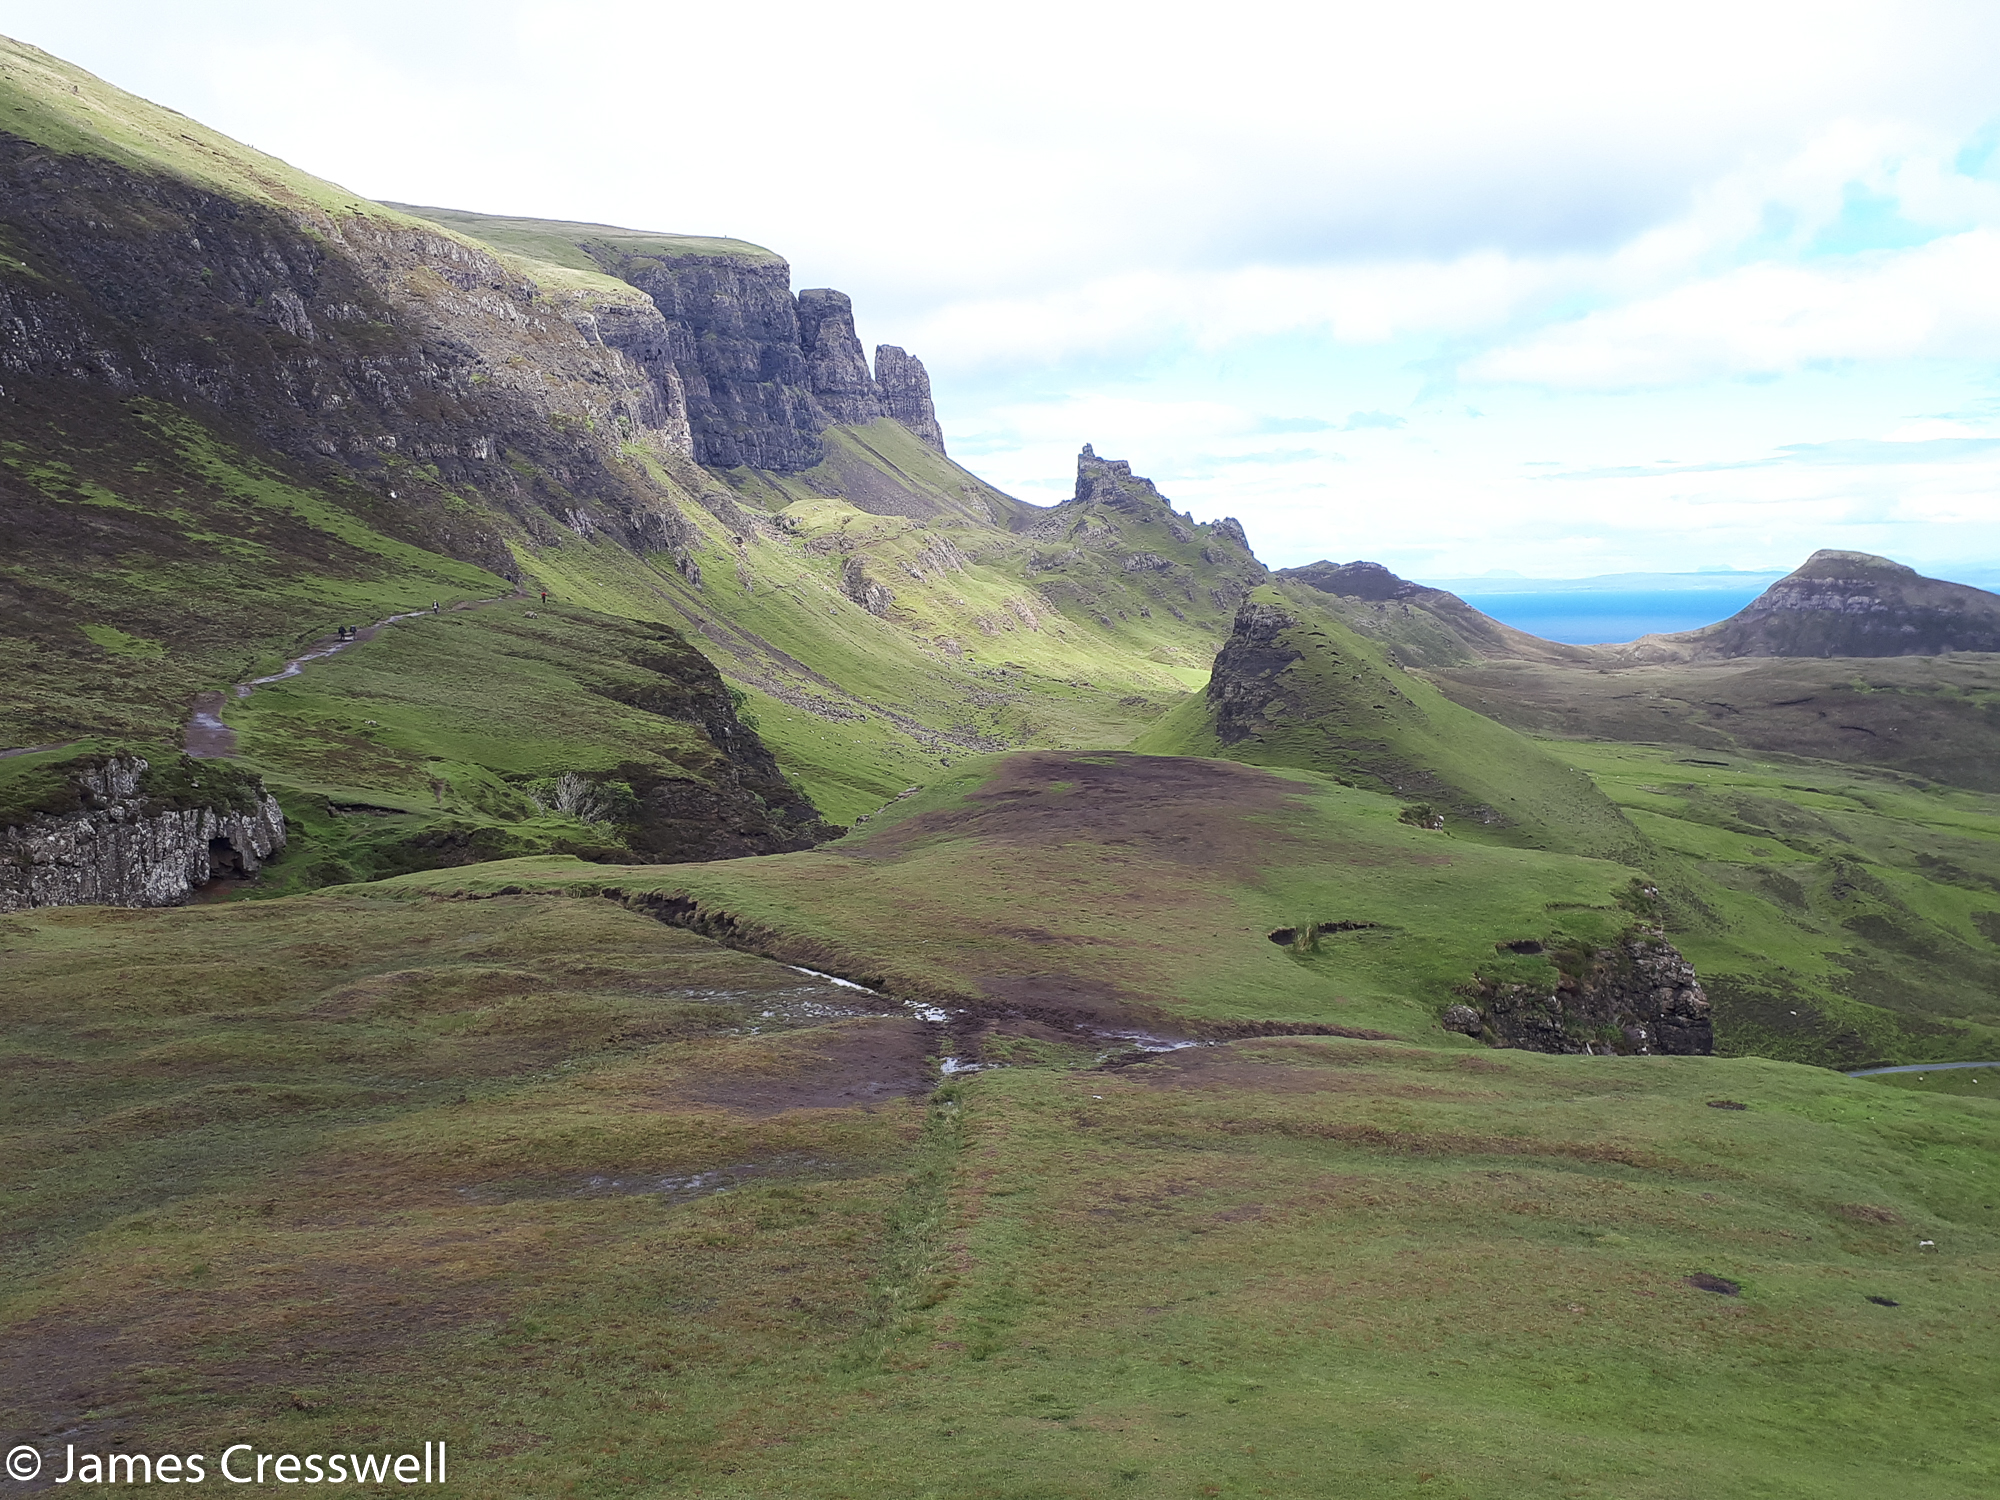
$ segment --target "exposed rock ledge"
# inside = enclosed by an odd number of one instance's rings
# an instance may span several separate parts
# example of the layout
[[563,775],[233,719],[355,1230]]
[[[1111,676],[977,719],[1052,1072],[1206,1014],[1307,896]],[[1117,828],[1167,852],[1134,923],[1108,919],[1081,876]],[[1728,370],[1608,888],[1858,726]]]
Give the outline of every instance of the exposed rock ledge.
[[121,752],[78,769],[74,777],[76,811],[35,813],[0,832],[0,913],[50,906],[95,905],[154,907],[183,905],[195,889],[223,875],[252,876],[286,843],[285,821],[278,803],[255,777],[211,762],[191,763],[170,778],[157,777],[147,759]]
[[1692,965],[1663,937],[1634,933],[1618,945],[1585,954],[1554,955],[1562,965],[1548,986],[1478,980],[1464,1003],[1448,1007],[1441,1018],[1445,1028],[1483,1038],[1494,1045],[1551,1053],[1710,1055],[1714,1049],[1710,1006]]

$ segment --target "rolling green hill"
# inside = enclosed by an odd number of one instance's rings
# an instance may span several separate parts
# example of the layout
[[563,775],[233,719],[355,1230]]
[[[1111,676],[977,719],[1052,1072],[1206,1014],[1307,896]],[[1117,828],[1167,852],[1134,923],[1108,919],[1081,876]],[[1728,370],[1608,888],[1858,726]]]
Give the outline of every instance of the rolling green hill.
[[1400,668],[1379,644],[1347,628],[1306,589],[1292,584],[1257,590],[1241,611],[1204,694],[1184,701],[1134,746],[1153,753],[1220,755],[1254,764],[1320,771],[1437,810],[1456,834],[1643,864],[1648,854],[1644,841],[1589,780],[1529,739],[1449,700],[1427,681]]
[[[49,1454],[269,1451],[374,1453],[442,1439],[467,1495],[1100,1496],[1980,1497],[1993,1493],[1994,1070],[1845,1079],[1832,1066],[2000,1057],[2000,764],[1989,657],[1700,663],[1541,643],[1366,563],[1266,572],[1235,520],[1196,523],[1125,463],[1082,449],[1071,500],[1030,507],[949,458],[919,360],[858,345],[847,300],[745,241],[371,203],[17,43],[0,40],[0,322],[11,330],[0,410],[0,898],[62,860],[134,858],[151,819],[276,793],[292,842],[251,881],[198,829],[191,859],[217,876],[185,910],[46,904],[0,917],[0,1423]],[[1835,642],[1821,596],[1862,564],[1821,557],[1739,646]],[[1862,559],[1885,618],[1944,643],[1955,593]]]

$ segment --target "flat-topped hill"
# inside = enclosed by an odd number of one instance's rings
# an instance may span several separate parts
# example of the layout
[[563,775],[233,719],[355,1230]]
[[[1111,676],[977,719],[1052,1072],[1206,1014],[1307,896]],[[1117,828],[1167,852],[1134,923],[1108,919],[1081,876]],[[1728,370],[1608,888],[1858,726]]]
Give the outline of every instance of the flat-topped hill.
[[1730,619],[1697,631],[1659,638],[1691,647],[1698,659],[1755,656],[1828,657],[1931,656],[1959,651],[2000,652],[2000,596],[1968,585],[1930,578],[1890,559],[1852,551],[1821,550]]
[[599,255],[645,256],[660,259],[710,257],[784,266],[784,258],[768,248],[734,238],[637,230],[613,225],[488,214],[451,208],[384,201],[386,207],[441,225],[503,250],[581,270],[603,269]]

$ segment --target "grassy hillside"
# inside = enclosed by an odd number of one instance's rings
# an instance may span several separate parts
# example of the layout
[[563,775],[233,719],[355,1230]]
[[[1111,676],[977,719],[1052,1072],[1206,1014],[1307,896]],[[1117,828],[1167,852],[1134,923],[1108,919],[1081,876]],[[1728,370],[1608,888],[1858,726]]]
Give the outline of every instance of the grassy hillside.
[[1522,735],[1450,701],[1427,681],[1394,665],[1383,646],[1350,630],[1316,603],[1316,596],[1297,584],[1256,590],[1249,603],[1270,613],[1240,631],[1217,664],[1215,681],[1204,696],[1190,697],[1134,743],[1147,753],[1224,756],[1252,764],[1313,770],[1437,808],[1457,835],[1644,864],[1649,854],[1644,842],[1586,777]]
[[[1605,944],[1633,924],[1631,870],[1608,862],[1467,843],[1408,826],[1394,800],[1307,775],[1155,756],[1035,753],[982,760],[895,807],[848,838],[805,854],[649,871],[519,859],[392,882],[383,891],[605,893],[643,905],[692,901],[704,930],[730,932],[757,950],[993,1018],[1188,1028],[1285,1021],[1378,1030],[1444,1044],[1435,1016],[1471,980],[1552,977],[1551,959],[1501,951],[1508,941]],[[1309,951],[1269,935],[1311,922],[1330,929]]]
[[1987,792],[2000,791],[2000,656],[1960,653],[1951,656],[1855,659],[1751,659],[1724,663],[1623,666],[1614,671],[1570,670],[1528,662],[1500,661],[1434,672],[1441,689],[1470,708],[1533,734],[1636,743],[1677,743],[1707,752],[1796,756],[1863,767],[1882,767],[1914,777]]
[[239,681],[342,623],[362,623],[402,610],[505,593],[512,585],[495,573],[422,546],[395,507],[356,484],[336,486],[218,434],[164,402],[99,400],[75,390],[58,406],[24,392],[0,441],[0,618],[0,681],[9,735],[22,745],[106,734],[177,744],[192,694]]
[[446,208],[390,203],[384,206],[447,228],[496,249],[530,259],[585,272],[603,272],[604,262],[626,256],[659,257],[694,255],[723,257],[754,262],[781,263],[783,258],[763,247],[730,238],[638,231],[615,226],[492,215]]
[[397,1451],[442,1438],[464,1494],[936,1495],[1535,1495],[1869,1497],[1895,1493],[1973,1500],[2000,1480],[1984,1399],[2000,1375],[1983,1322],[2000,1243],[1991,1195],[1997,1106],[1754,1059],[1561,1058],[1308,1037],[1243,1040],[1106,1072],[1021,1046],[1013,1067],[933,1084],[937,1039],[904,1014],[597,899],[437,900],[379,885],[354,894],[166,912],[52,911],[0,920],[6,1179],[0,1186],[0,1353],[8,1430],[47,1449],[218,1452],[218,1432],[270,1452]]
[[[1873,1062],[1990,1057],[2000,1048],[2000,912],[1995,807],[1988,793],[1947,789],[1891,771],[1798,758],[1779,763],[1741,754],[1739,741],[1783,739],[1784,712],[1809,709],[1813,694],[1768,711],[1664,713],[1632,679],[1691,669],[1644,668],[1608,677],[1591,670],[1513,663],[1442,673],[1451,689],[1524,725],[1618,732],[1657,743],[1627,746],[1529,737],[1445,698],[1426,678],[1390,665],[1384,646],[1313,610],[1293,586],[1252,595],[1252,612],[1218,662],[1215,689],[1184,702],[1134,743],[1143,752],[1228,756],[1255,764],[1308,767],[1437,807],[1454,835],[1611,856],[1644,870],[1661,888],[1673,941],[1695,962],[1713,1001],[1719,1049],[1856,1068]],[[1880,663],[1883,686],[1866,693],[1834,663],[1766,663],[1732,686],[1745,705],[1776,682],[1821,681],[1820,701],[1875,700],[1878,724],[1933,707],[1958,732],[1926,737],[1922,718],[1909,718],[1910,740],[1876,753],[1894,763],[1921,754],[1975,786],[1989,736],[1974,694],[1944,684],[1985,682],[1977,660],[1946,663]],[[1579,701],[1594,710],[1566,720],[1561,706]]]
[[1928,786],[1889,774],[1800,760],[1783,763],[1678,748],[1549,741],[1546,748],[1588,772],[1649,838],[1661,884],[1679,899],[1674,939],[1697,964],[1715,1004],[1718,1045],[1728,1051],[1855,1067],[1878,1061],[2000,1057],[2000,804],[1992,795]]

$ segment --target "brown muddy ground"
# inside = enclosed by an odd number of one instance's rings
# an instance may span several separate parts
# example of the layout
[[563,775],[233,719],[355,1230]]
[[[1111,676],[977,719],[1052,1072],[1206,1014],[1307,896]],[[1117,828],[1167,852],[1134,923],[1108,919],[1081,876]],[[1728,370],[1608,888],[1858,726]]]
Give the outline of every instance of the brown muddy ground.
[[849,1019],[805,1032],[770,1039],[747,1064],[718,1068],[716,1058],[705,1059],[702,1071],[690,1079],[683,1097],[692,1102],[719,1105],[760,1118],[793,1109],[868,1107],[932,1089],[936,1079],[937,1029],[909,1017],[884,1016]]
[[1251,876],[1264,862],[1273,838],[1284,838],[1282,823],[1293,788],[1265,771],[1232,762],[1111,752],[1085,754],[1030,751],[1007,757],[982,789],[964,799],[971,806],[927,812],[889,826],[852,850],[861,859],[895,859],[933,838],[976,839],[1006,847],[1035,848],[1082,842],[1231,876]]

